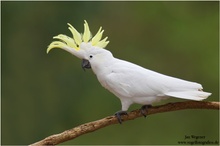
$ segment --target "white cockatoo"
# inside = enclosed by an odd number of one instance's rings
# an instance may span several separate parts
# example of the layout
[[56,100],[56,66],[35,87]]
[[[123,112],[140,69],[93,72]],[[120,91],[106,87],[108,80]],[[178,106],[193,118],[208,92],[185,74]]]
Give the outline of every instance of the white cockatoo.
[[122,107],[122,109],[115,114],[118,119],[120,123],[122,122],[121,115],[127,114],[127,111],[131,104],[135,103],[143,105],[141,109],[141,113],[146,116],[144,111],[153,103],[158,102],[163,99],[167,99],[169,97],[173,97],[183,99],[199,101],[206,99],[211,93],[201,91],[203,88],[201,84],[180,79],[161,74],[142,67],[133,63],[119,59],[115,58],[110,51],[104,49],[109,42],[106,37],[105,39],[101,40],[104,31],[101,27],[93,38],[89,28],[88,24],[85,20],[84,29],[84,33],[80,34],[72,25],[68,24],[71,32],[73,36],[72,38],[61,34],[53,38],[58,39],[60,41],[55,41],[50,44],[47,49],[47,53],[54,48],[60,48],[65,50],[69,52],[79,58],[83,60],[82,65],[83,68],[91,68],[96,75],[100,83],[103,87],[107,89],[120,99]]

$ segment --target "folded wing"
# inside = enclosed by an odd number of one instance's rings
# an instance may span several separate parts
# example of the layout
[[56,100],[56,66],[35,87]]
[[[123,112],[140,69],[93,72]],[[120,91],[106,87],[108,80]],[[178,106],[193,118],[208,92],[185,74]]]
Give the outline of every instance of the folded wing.
[[170,96],[184,99],[193,100],[202,100],[206,98],[211,95],[211,93],[205,92],[202,91],[202,87],[201,84],[180,79],[164,75],[144,68],[129,62],[121,60],[117,60],[115,64],[111,66],[113,72],[109,74],[106,81],[108,88],[117,95],[120,96],[132,98],[133,97],[147,97]]

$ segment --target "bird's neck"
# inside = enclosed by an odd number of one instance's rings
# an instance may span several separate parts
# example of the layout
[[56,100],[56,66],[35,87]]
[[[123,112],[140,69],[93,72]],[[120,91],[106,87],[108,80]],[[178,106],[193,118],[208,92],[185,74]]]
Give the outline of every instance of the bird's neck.
[[114,65],[115,59],[114,57],[106,59],[103,60],[99,63],[92,66],[92,68],[93,72],[97,75],[95,76],[100,76],[104,74],[107,74],[111,72],[111,66]]

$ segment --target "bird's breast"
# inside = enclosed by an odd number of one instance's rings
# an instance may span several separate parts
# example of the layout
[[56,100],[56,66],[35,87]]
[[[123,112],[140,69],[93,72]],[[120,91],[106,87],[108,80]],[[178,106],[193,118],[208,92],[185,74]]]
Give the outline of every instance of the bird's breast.
[[108,78],[107,77],[109,73],[110,72],[103,71],[99,71],[99,73],[98,71],[96,75],[97,77],[97,78],[100,83],[104,88],[109,89]]

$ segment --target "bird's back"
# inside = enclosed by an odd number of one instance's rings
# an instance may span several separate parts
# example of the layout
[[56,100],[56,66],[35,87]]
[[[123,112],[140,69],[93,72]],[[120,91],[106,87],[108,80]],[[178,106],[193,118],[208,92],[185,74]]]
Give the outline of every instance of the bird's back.
[[195,100],[201,100],[209,96],[211,93],[202,92],[202,86],[198,83],[187,81],[180,79],[161,74],[144,68],[135,64],[119,59],[115,59],[109,67],[108,65],[109,72],[106,74],[101,75],[103,76],[97,77],[102,85],[113,93],[120,98],[139,98],[156,97],[171,96],[179,98]]

